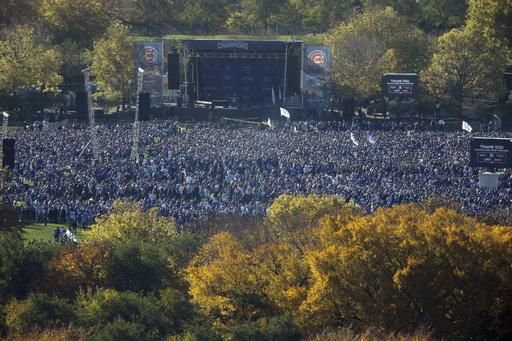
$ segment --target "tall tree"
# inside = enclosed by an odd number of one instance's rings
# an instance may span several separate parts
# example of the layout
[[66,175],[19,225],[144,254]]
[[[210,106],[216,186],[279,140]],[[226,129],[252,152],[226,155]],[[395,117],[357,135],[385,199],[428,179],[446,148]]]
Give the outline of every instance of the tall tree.
[[421,16],[421,8],[420,1],[414,0],[363,0],[362,2],[365,8],[369,9],[377,7],[380,8],[391,7],[400,15],[412,22],[416,23],[420,20]]
[[272,23],[280,9],[286,5],[286,0],[242,0],[242,9],[241,13],[247,19],[245,20],[253,26],[251,27],[262,29],[264,33],[268,33]]
[[27,24],[31,21],[35,19],[37,15],[37,10],[36,10],[39,0],[2,0],[0,3],[0,30],[6,27],[18,25],[23,24]]
[[174,1],[168,0],[136,0],[134,1],[127,1],[126,7],[128,8],[127,12],[130,23],[135,26],[142,26],[146,34],[161,34],[162,31],[170,27],[175,15]]
[[444,30],[460,26],[464,23],[465,16],[467,7],[466,0],[453,0],[449,1],[443,0],[363,0],[363,3],[366,8],[377,7],[384,7],[389,6],[396,10],[398,14],[413,24],[418,25],[427,30],[436,29]]
[[[292,11],[296,12],[300,15],[303,27],[308,32],[321,33],[326,31],[338,24],[352,14],[352,13],[358,2],[357,0],[322,0],[318,1],[308,0],[289,0]],[[288,15],[292,16],[289,10]]]
[[56,90],[57,86],[62,80],[59,71],[62,63],[60,54],[54,49],[48,45],[39,43],[33,28],[26,26],[18,26],[7,31],[4,37],[0,39],[0,90],[9,91],[14,91],[29,87],[34,87],[43,91],[51,91]]
[[269,311],[269,303],[262,290],[264,279],[258,275],[255,259],[231,233],[223,232],[212,237],[201,249],[186,270],[188,280],[190,284],[190,293],[193,297],[193,301],[199,305],[203,311],[209,314],[216,320],[217,324],[229,324],[234,321],[239,322],[256,319],[267,315]]
[[438,38],[438,43],[430,65],[421,76],[431,94],[445,100],[450,101],[458,105],[460,111],[464,98],[484,98],[493,100],[497,98],[504,86],[503,74],[508,55],[508,49],[495,40],[487,39],[480,30],[467,29],[454,29]]
[[126,103],[129,98],[134,84],[135,74],[135,66],[133,54],[133,45],[131,40],[128,35],[128,28],[119,22],[114,22],[107,30],[104,36],[100,39],[95,41],[92,56],[92,61],[91,70],[97,82],[100,96],[110,103],[114,103],[121,100]]
[[467,10],[467,0],[453,0],[449,1],[443,0],[422,0],[418,2],[421,6],[422,19],[419,24],[426,29],[433,28],[440,30],[445,30],[461,26],[464,23]]
[[380,78],[384,72],[418,72],[426,66],[429,58],[429,40],[418,28],[410,27],[405,19],[399,16],[391,7],[383,9],[372,9],[353,17],[330,32],[327,39],[333,51],[333,76],[338,85],[344,88],[357,97],[364,98],[378,94],[380,90]]
[[508,48],[512,48],[512,0],[469,0],[468,25],[469,28],[475,30],[482,30],[484,34],[488,38],[498,39],[499,41],[503,40],[507,42]]
[[[311,314],[310,319],[324,319],[324,326],[330,320],[335,324],[339,323],[352,324],[355,328],[369,324],[389,330],[405,331],[423,324],[431,326],[437,335],[449,338],[463,339],[471,336],[477,338],[502,338],[510,332],[510,327],[502,328],[500,337],[496,334],[501,327],[494,327],[507,321],[506,315],[510,308],[511,284],[506,278],[511,276],[510,260],[512,232],[509,228],[484,226],[472,219],[447,209],[439,209],[430,213],[410,204],[387,209],[381,209],[371,215],[355,219],[348,224],[336,224],[339,230],[325,236],[324,247],[317,251],[311,252],[308,258],[313,276],[309,299],[301,308]],[[332,227],[326,226],[327,231],[333,231]]]
[[99,241],[106,241],[114,243],[120,242],[122,243],[130,240],[154,243],[163,243],[171,241],[176,237],[176,227],[173,219],[159,216],[158,211],[154,209],[144,212],[135,204],[123,202],[116,202],[110,215],[98,219],[96,224],[93,225],[87,235],[90,240]]
[[91,47],[93,40],[102,35],[110,22],[108,9],[105,5],[107,1],[97,0],[41,0],[40,12],[44,23],[50,30],[57,42],[62,42],[66,40],[72,40],[84,47]]
[[183,21],[192,29],[199,28],[206,34],[211,34],[222,29],[228,17],[228,8],[229,0],[222,0],[213,2],[208,0],[189,0],[182,14]]

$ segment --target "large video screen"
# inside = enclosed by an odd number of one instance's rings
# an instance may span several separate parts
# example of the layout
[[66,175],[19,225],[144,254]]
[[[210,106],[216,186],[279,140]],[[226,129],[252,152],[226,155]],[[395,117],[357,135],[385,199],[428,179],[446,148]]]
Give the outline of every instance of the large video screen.
[[496,138],[472,138],[470,145],[470,166],[476,167],[499,168],[512,168],[512,157],[511,153],[512,147],[512,139]]
[[384,97],[395,98],[405,98],[414,97],[418,96],[419,86],[419,78],[417,74],[413,73],[387,73],[383,75],[381,80],[382,94]]
[[198,99],[207,100],[225,99],[236,98],[239,103],[252,103],[275,104],[282,95],[283,89],[284,67],[284,59],[276,59],[234,58],[202,58],[197,61],[198,75],[197,81],[198,85]]
[[265,41],[192,40],[191,40],[184,40],[184,45],[187,57],[187,77],[186,82],[190,84],[194,91],[194,99],[207,101],[218,100],[229,100],[233,103],[244,105],[276,105],[281,103],[294,92],[300,91],[300,80],[302,69],[300,64],[303,42]]

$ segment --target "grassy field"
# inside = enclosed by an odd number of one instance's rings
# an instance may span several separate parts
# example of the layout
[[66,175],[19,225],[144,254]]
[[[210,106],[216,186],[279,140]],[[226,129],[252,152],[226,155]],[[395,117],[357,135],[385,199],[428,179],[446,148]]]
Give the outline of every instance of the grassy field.
[[[45,227],[44,224],[30,224],[25,227],[24,232],[24,239],[27,241],[39,240],[46,241],[54,241],[53,235],[55,228],[64,226],[64,227],[68,228],[68,226],[60,224],[48,224]],[[76,237],[79,242],[84,239],[84,229],[77,229]]]

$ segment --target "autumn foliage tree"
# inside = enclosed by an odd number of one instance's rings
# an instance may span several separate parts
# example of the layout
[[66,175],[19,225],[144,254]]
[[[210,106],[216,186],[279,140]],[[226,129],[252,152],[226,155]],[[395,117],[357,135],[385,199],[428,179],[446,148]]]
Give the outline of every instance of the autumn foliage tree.
[[430,56],[429,41],[425,34],[415,27],[411,27],[408,22],[391,8],[387,7],[383,9],[370,9],[352,17],[329,32],[327,40],[333,52],[333,77],[337,84],[356,97],[364,99],[380,93],[380,80],[383,73],[390,72],[417,72],[427,65]]
[[110,247],[106,244],[101,242],[91,242],[80,245],[79,247],[71,246],[63,248],[52,260],[48,265],[48,272],[46,277],[43,281],[42,286],[47,290],[63,296],[72,297],[81,289],[84,290],[90,288],[107,286],[109,282],[109,277],[107,265],[112,251]]
[[[512,233],[509,227],[489,226],[447,208],[426,210],[416,205],[405,205],[387,209],[380,209],[372,215],[362,215],[355,209],[341,205],[339,209],[325,214],[312,225],[308,221],[309,212],[293,209],[301,198],[281,197],[269,211],[269,221],[274,221],[275,227],[288,232],[298,228],[315,237],[305,239],[300,252],[296,246],[296,240],[282,233],[276,238],[270,238],[264,233],[259,243],[227,233],[216,235],[205,245],[187,269],[191,296],[204,312],[216,319],[219,327],[259,320],[265,316],[289,315],[303,332],[321,331],[326,328],[351,327],[361,331],[371,326],[390,331],[412,332],[423,326],[429,326],[435,335],[452,338],[485,337],[507,338],[511,331],[507,326],[512,305],[511,267]],[[295,221],[294,228],[279,223],[277,212],[293,212],[289,221]],[[322,202],[322,198],[307,198],[303,202],[313,201]],[[271,212],[280,205],[282,209]]]
[[103,34],[108,25],[109,19],[106,2],[101,0],[41,0],[39,8],[40,16],[43,22],[50,30],[58,42],[62,42],[66,40],[71,40],[79,44],[83,47],[90,47],[94,39]]
[[116,202],[111,213],[105,217],[100,217],[87,234],[88,240],[116,243],[126,242],[130,240],[136,240],[144,242],[157,243],[162,243],[176,237],[176,227],[173,219],[159,216],[157,209],[153,208],[145,212],[140,209],[137,204],[125,202]]
[[104,35],[100,38],[94,41],[94,47],[92,55],[92,61],[91,70],[98,85],[99,91],[96,95],[96,97],[104,99],[109,103],[118,103],[121,99],[124,105],[130,96],[136,82],[134,82],[135,74],[135,64],[133,56],[133,42],[129,35],[129,29],[119,21],[114,21],[107,29]]
[[502,92],[504,88],[504,78],[495,76],[503,74],[509,55],[508,49],[499,40],[486,38],[482,31],[478,29],[464,28],[466,29],[455,29],[439,37],[430,65],[421,75],[424,82],[431,94],[446,101],[450,101],[458,105],[460,111],[464,98],[475,98],[496,99]]
[[6,92],[19,91],[31,87],[43,91],[54,91],[62,80],[59,71],[62,62],[60,54],[46,42],[42,41],[37,35],[33,27],[23,25],[6,29],[0,37],[0,91],[8,91]]

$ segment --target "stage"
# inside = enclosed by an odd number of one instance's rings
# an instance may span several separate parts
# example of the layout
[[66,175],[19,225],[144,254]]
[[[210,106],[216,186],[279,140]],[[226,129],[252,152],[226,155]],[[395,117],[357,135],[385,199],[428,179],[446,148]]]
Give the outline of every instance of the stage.
[[242,117],[248,112],[258,111],[258,117],[265,116],[269,113],[277,112],[279,107],[306,113],[319,113],[328,109],[331,92],[331,71],[332,59],[330,49],[325,46],[315,46],[305,45],[303,41],[254,40],[166,39],[159,42],[135,42],[137,66],[144,70],[143,90],[151,95],[151,108],[169,107],[180,116],[201,112],[200,116],[207,116],[211,110],[222,110],[228,115]]

